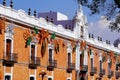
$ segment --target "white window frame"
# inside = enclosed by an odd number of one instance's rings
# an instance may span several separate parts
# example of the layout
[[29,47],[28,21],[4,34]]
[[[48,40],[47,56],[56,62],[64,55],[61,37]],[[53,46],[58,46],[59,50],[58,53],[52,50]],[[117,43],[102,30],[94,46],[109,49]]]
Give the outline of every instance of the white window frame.
[[34,45],[35,47],[35,58],[37,54],[37,52],[36,54],[37,50],[37,45],[34,43],[30,43],[30,58],[31,56],[31,45]]
[[[4,42],[5,46],[5,54],[4,54],[6,57],[6,52],[7,50],[6,49],[7,39],[11,40],[11,53],[13,53],[13,38],[9,37],[8,38],[8,33],[5,33],[5,44]],[[12,37],[13,37],[13,36],[12,35]]]
[[71,61],[70,61],[72,64],[72,48],[71,44],[68,43],[67,48],[67,64],[68,62],[68,53],[70,53],[71,57]]
[[92,54],[90,56],[90,63],[92,58],[93,60],[93,68],[94,66],[94,52],[92,50]]
[[48,61],[49,59],[49,49],[53,50],[52,51],[52,60],[54,60],[54,45],[50,44],[48,44]]

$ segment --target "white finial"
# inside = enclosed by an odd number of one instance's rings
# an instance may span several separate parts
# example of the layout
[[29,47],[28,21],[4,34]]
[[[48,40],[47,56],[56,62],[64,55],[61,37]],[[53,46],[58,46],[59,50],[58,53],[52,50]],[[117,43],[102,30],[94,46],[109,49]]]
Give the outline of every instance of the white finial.
[[81,12],[82,12],[82,6],[80,1],[78,0],[78,11]]

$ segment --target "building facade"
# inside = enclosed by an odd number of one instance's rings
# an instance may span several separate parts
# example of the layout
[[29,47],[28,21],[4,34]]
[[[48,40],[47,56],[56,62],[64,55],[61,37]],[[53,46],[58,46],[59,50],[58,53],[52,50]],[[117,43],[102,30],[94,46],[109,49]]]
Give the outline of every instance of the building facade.
[[119,80],[120,74],[120,52],[119,48],[114,47],[112,44],[109,44],[109,41],[103,43],[101,38],[96,39],[93,35],[89,35],[88,32],[88,27],[86,19],[82,11],[81,6],[76,12],[75,16],[72,20],[68,20],[67,16],[63,15],[64,14],[54,12],[37,14],[39,18],[36,18],[36,14],[33,16],[30,15],[30,9],[27,15],[24,10],[15,10],[11,8],[13,7],[8,7],[1,5],[0,6],[0,59],[0,80],[101,80]]

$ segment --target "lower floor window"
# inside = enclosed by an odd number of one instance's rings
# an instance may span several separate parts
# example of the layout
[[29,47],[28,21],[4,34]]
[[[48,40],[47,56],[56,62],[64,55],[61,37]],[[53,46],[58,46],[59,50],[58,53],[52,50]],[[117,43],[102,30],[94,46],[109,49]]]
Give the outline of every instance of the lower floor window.
[[35,78],[34,77],[30,77],[30,80],[35,80]]
[[5,80],[11,80],[11,76],[9,75],[5,75]]
[[48,78],[48,80],[52,80],[52,78]]

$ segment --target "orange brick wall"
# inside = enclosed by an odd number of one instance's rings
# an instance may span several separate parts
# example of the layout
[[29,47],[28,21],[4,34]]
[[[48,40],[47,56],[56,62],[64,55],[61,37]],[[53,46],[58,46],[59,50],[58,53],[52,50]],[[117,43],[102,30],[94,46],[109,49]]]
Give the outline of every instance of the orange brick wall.
[[[28,30],[27,26],[19,25],[16,24],[14,28],[14,41],[13,52],[18,54],[18,63],[15,63],[13,69],[13,80],[28,80],[30,75],[28,74],[35,74],[35,70],[29,68],[28,65],[30,53],[30,47],[29,45],[26,49],[25,46],[25,41],[23,37],[23,33],[24,33],[27,28]],[[48,71],[46,67],[47,67],[48,61],[48,44],[47,47],[46,52],[43,58],[41,55],[41,44],[37,44],[37,57],[40,57],[40,62],[41,66],[38,66],[36,70],[36,80],[41,80],[41,77],[39,77],[39,73],[42,72],[43,69],[47,74],[47,76],[46,76],[45,76],[44,80],[47,80],[47,77],[48,76],[54,75],[54,80],[65,80],[72,75],[72,80],[76,80],[76,72],[74,69],[71,74],[66,72],[67,62],[67,46],[63,47],[60,43],[60,51],[57,53],[54,52],[54,59],[57,60],[57,69],[56,67],[52,73],[52,71]],[[90,58],[88,55],[88,71],[87,76],[88,74],[88,80],[91,80],[92,77],[94,77],[94,79],[99,76],[99,53],[103,51],[101,51],[96,49],[95,52],[94,62],[94,66],[97,67],[97,74],[93,75],[95,76],[90,76]],[[4,31],[2,31],[3,34],[0,34],[0,59],[3,59],[4,50]],[[5,68],[7,73],[11,72],[11,67],[6,67],[2,65],[2,62],[0,62],[0,74],[1,74],[0,76],[1,80],[3,80],[4,76],[4,70]],[[107,75],[107,68],[108,63],[106,62],[103,63],[103,68],[106,69],[106,75],[103,76],[103,80],[108,80]],[[74,53],[76,52],[72,53],[72,62],[75,63],[76,59],[75,61],[76,54]],[[61,43],[62,43],[65,40],[59,37],[57,37],[55,38],[61,41]],[[112,68],[112,70],[115,70],[115,66],[113,63]],[[115,80],[115,73],[113,78],[112,76],[112,80]],[[69,41],[69,42],[73,43],[70,41]]]

